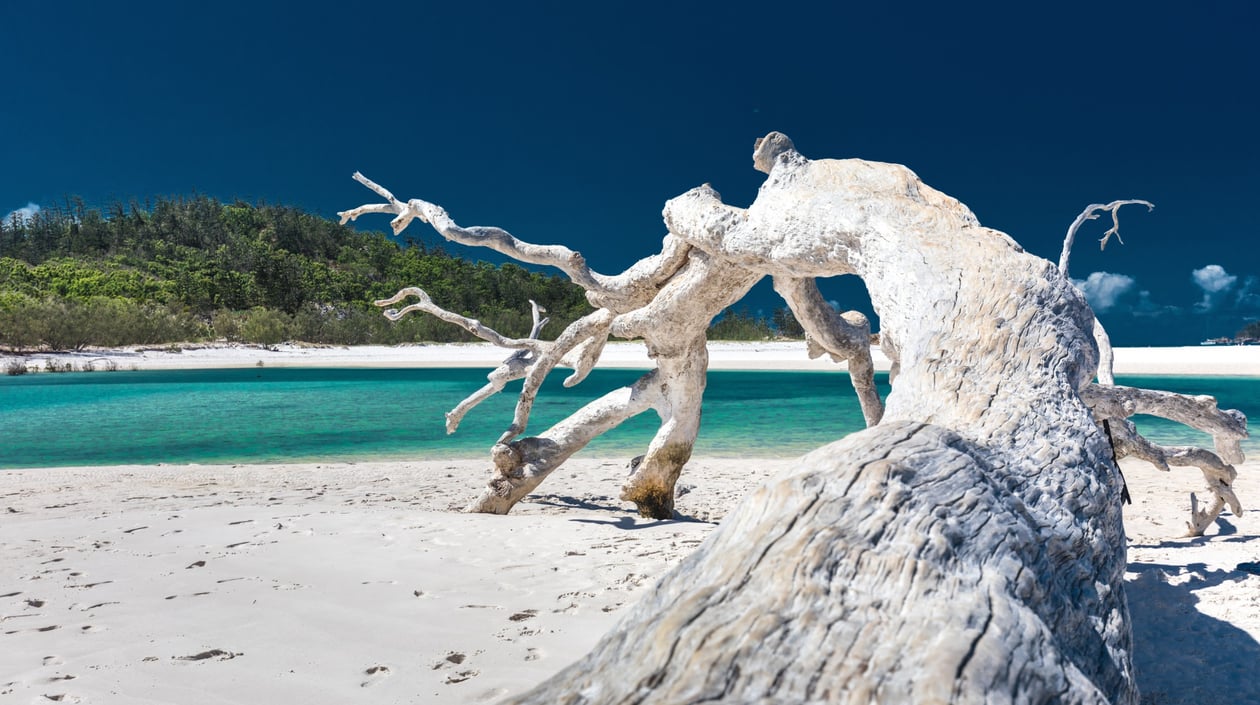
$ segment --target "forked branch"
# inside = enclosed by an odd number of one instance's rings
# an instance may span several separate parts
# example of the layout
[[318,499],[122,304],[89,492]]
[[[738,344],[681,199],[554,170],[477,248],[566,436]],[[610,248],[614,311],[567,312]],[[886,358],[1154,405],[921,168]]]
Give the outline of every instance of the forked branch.
[[416,297],[417,301],[401,309],[387,309],[383,314],[390,320],[397,321],[409,313],[416,311],[422,311],[463,328],[475,336],[500,347],[538,352],[545,342],[531,338],[521,339],[507,337],[473,319],[449,311],[434,304],[430,296],[419,287],[407,287],[388,299],[374,301],[375,306],[384,307],[398,303],[410,297]]
[[389,191],[357,171],[353,178],[385,199],[386,203],[364,205],[338,213],[342,225],[365,214],[392,214],[396,216],[390,224],[395,235],[400,234],[415,218],[429,224],[447,240],[468,246],[489,248],[522,262],[555,267],[564,273],[574,282],[589,292],[615,294],[616,279],[595,272],[589,268],[581,254],[561,245],[537,245],[519,240],[506,231],[496,227],[463,227],[454,222],[442,207],[420,199],[400,200]]
[[1067,277],[1071,251],[1078,231],[1085,221],[1098,219],[1098,212],[1109,212],[1112,218],[1113,226],[1105,232],[1100,241],[1101,248],[1105,248],[1111,236],[1116,236],[1119,240],[1119,231],[1118,212],[1122,206],[1132,204],[1140,204],[1148,207],[1148,211],[1154,208],[1153,203],[1140,199],[1126,199],[1113,201],[1107,204],[1092,204],[1088,206],[1078,215],[1069,228],[1066,234],[1059,264],[1059,270]]
[[373,302],[378,306],[385,307],[415,296],[417,301],[401,309],[389,309],[384,312],[387,318],[396,321],[411,312],[422,311],[463,328],[479,338],[500,347],[518,350],[489,375],[489,382],[447,414],[447,433],[454,432],[465,414],[482,401],[501,390],[509,381],[526,378],[516,408],[512,424],[498,441],[504,443],[522,433],[526,427],[534,400],[547,374],[558,365],[566,364],[575,368],[575,373],[564,382],[568,387],[582,380],[595,365],[606,341],[613,314],[602,309],[571,324],[556,341],[538,341],[537,336],[548,319],[539,318],[544,309],[531,299],[533,327],[529,338],[509,338],[475,320],[447,310],[435,304],[426,292],[417,286],[401,289],[394,297]]
[[[1213,500],[1207,509],[1200,509],[1195,495],[1191,494],[1191,518],[1187,524],[1189,536],[1201,536],[1227,505],[1237,516],[1243,512],[1242,507],[1231,486],[1237,473],[1232,464],[1243,462],[1240,440],[1247,437],[1246,422],[1241,413],[1233,410],[1220,410],[1214,398],[1207,396],[1189,396],[1168,392],[1119,386],[1091,385],[1082,391],[1082,398],[1091,407],[1099,423],[1108,422],[1117,458],[1135,457],[1151,463],[1160,470],[1167,471],[1173,466],[1194,466],[1201,470]],[[1135,414],[1149,414],[1176,421],[1213,435],[1216,452],[1192,446],[1161,446],[1143,437],[1128,418]]]
[[[524,377],[534,359],[531,350],[519,350],[507,358],[494,370],[488,376],[488,383],[464,400],[446,415],[446,430],[448,434],[454,433],[465,415],[482,401],[501,391],[508,382]],[[537,339],[542,329],[550,319],[540,316],[545,310],[534,301],[530,300],[533,323],[529,339]]]

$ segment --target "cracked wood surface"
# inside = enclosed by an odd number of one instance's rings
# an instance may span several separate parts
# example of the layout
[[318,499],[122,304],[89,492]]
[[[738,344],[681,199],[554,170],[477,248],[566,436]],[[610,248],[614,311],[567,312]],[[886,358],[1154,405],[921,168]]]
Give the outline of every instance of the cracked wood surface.
[[[1097,602],[1095,582],[1075,579],[1093,567],[1074,554],[1085,538],[1061,536],[1026,505],[990,451],[936,425],[888,421],[808,455],[795,470],[750,493],[708,542],[656,586],[586,658],[516,703],[781,702],[926,703],[1110,702],[1129,679],[1127,660],[1114,660],[1106,639],[1125,630],[1120,611],[1105,613],[1097,631],[1075,602]],[[1090,657],[1088,672],[1072,662],[1066,645]]]

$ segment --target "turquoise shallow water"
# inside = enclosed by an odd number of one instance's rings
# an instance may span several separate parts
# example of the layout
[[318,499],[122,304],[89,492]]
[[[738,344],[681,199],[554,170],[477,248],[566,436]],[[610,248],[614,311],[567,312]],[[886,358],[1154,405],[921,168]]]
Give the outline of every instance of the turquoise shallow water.
[[[40,374],[0,379],[0,468],[114,464],[276,462],[455,457],[482,457],[510,421],[519,381],[471,412],[455,435],[445,435],[443,413],[485,383],[485,370],[453,369],[251,369]],[[712,371],[709,376],[697,454],[731,456],[800,454],[863,427],[860,412],[846,373]],[[575,389],[562,388],[563,374],[554,374],[538,397],[531,420],[531,430],[540,431],[599,395],[637,379],[641,370],[597,370]],[[1217,396],[1221,403],[1260,419],[1260,379],[1209,377],[1129,377],[1118,383]],[[659,422],[650,411],[591,443],[584,455],[635,455],[642,452]],[[1207,436],[1161,420],[1138,418],[1142,431],[1161,443],[1211,443]],[[1260,451],[1260,444],[1247,443],[1248,451]]]

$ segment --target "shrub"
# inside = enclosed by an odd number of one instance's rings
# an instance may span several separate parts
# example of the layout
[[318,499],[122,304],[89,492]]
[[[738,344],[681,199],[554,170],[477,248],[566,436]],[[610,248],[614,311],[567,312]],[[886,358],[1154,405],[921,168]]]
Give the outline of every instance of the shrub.
[[275,345],[291,338],[292,319],[282,311],[258,307],[249,311],[241,325],[239,333],[243,342],[265,345]]

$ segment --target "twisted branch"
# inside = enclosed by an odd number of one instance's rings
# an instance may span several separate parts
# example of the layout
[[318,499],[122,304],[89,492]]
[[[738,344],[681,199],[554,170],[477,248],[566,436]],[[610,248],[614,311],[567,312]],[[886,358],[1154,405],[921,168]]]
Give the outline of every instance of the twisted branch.
[[815,359],[825,353],[834,361],[847,363],[851,382],[857,393],[867,427],[878,424],[885,410],[874,381],[874,366],[871,355],[870,324],[866,316],[856,311],[840,313],[825,301],[814,280],[775,276],[773,280],[774,288],[784,299],[807,333],[807,350],[810,358]]
[[1086,207],[1077,217],[1068,229],[1064,242],[1058,269],[1067,277],[1071,250],[1078,230],[1086,220],[1094,220],[1098,218],[1098,212],[1110,212],[1112,217],[1113,225],[1100,240],[1100,249],[1104,248],[1112,235],[1116,236],[1119,241],[1119,230],[1118,213],[1121,206],[1131,204],[1139,204],[1148,206],[1148,212],[1154,208],[1153,204],[1145,200],[1139,199],[1114,200],[1107,204],[1092,204]]
[[416,311],[422,311],[463,328],[473,335],[499,347],[532,351],[536,353],[547,343],[534,339],[522,339],[506,337],[476,320],[449,311],[434,304],[430,296],[419,287],[408,287],[401,290],[391,298],[374,301],[374,305],[381,307],[392,305],[412,296],[416,297],[418,301],[401,309],[387,309],[383,314],[392,321],[398,321],[407,314]]
[[[1090,406],[1100,424],[1105,420],[1110,421],[1117,458],[1132,456],[1149,462],[1162,471],[1169,471],[1170,466],[1193,466],[1201,469],[1213,500],[1206,510],[1199,509],[1196,495],[1191,494],[1191,519],[1187,524],[1189,536],[1201,536],[1227,505],[1237,516],[1243,512],[1242,507],[1232,488],[1237,472],[1233,465],[1244,461],[1240,440],[1248,436],[1245,419],[1239,411],[1218,409],[1216,400],[1209,396],[1189,396],[1163,391],[1117,386],[1091,385],[1081,392],[1082,399]],[[1216,452],[1192,446],[1160,446],[1143,437],[1128,418],[1135,414],[1149,414],[1175,421],[1208,433],[1213,436]]]
[[596,363],[605,343],[614,315],[609,311],[601,309],[572,323],[555,342],[538,340],[537,336],[549,319],[539,317],[544,309],[531,299],[533,327],[529,338],[509,338],[475,320],[447,310],[433,303],[431,297],[419,287],[406,287],[391,298],[375,301],[375,305],[384,307],[414,296],[419,300],[401,309],[388,309],[384,313],[389,320],[397,321],[409,313],[422,311],[463,328],[477,337],[500,347],[519,350],[488,375],[489,383],[467,398],[446,415],[447,433],[453,433],[466,413],[482,401],[500,391],[509,381],[526,378],[516,406],[513,422],[498,442],[505,443],[524,431],[536,396],[547,374],[559,364],[571,365],[576,371],[565,382],[565,386],[572,386],[584,379]]
[[353,178],[385,199],[386,203],[364,205],[338,213],[342,225],[366,214],[393,214],[397,216],[389,223],[396,236],[416,219],[429,224],[447,240],[467,246],[488,248],[522,262],[557,268],[586,291],[588,300],[597,308],[610,308],[619,312],[639,307],[650,301],[656,290],[685,263],[690,246],[675,238],[666,237],[661,253],[644,258],[620,275],[608,276],[591,270],[581,254],[561,245],[538,245],[519,240],[503,229],[495,227],[463,227],[454,222],[442,207],[420,199],[400,200],[389,191],[360,173],[355,171]]
[[[465,415],[482,401],[501,391],[508,382],[525,377],[533,358],[530,350],[519,350],[507,358],[494,370],[488,374],[488,383],[464,400],[452,410],[445,413],[447,434],[454,433]],[[531,299],[530,303],[533,322],[529,339],[536,339],[550,318],[540,317],[546,310]]]

